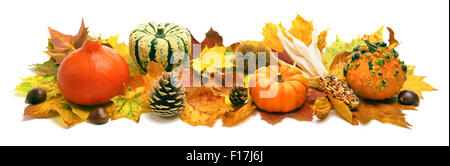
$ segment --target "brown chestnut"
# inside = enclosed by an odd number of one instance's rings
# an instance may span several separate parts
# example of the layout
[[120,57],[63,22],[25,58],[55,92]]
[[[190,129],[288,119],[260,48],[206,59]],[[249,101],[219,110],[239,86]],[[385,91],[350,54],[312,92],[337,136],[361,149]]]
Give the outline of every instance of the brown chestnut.
[[28,93],[26,97],[25,103],[30,104],[38,104],[46,100],[47,94],[46,95],[46,90],[40,87],[36,87],[32,89],[28,92]]
[[101,107],[97,107],[96,109],[89,113],[88,120],[92,123],[100,125],[103,124],[107,123],[110,118],[108,113]]
[[400,92],[398,96],[398,100],[401,104],[406,105],[411,105],[418,106],[420,102],[419,96],[414,92],[410,90],[404,90]]

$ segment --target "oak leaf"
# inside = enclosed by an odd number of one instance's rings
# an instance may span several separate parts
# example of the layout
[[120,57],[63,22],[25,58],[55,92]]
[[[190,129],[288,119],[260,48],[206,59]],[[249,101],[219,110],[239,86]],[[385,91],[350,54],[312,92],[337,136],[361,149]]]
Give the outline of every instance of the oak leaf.
[[48,28],[50,34],[48,50],[44,52],[47,53],[50,57],[54,59],[56,64],[60,64],[68,54],[77,49],[80,48],[88,36],[88,29],[84,24],[84,20],[82,20],[81,26],[78,32],[75,36],[69,35],[64,34],[49,27]]

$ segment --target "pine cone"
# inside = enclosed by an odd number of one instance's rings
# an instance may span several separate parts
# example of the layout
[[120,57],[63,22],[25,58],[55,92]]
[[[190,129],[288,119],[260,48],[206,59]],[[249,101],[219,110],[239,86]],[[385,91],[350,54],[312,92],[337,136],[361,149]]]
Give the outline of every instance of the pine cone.
[[233,105],[238,106],[243,105],[246,101],[248,96],[248,92],[247,88],[241,87],[234,87],[231,91],[229,97],[230,101]]
[[155,82],[149,97],[150,107],[152,108],[153,112],[162,117],[167,118],[173,117],[178,115],[185,107],[185,96],[184,89],[181,85],[179,80],[176,74],[172,73],[165,73]]

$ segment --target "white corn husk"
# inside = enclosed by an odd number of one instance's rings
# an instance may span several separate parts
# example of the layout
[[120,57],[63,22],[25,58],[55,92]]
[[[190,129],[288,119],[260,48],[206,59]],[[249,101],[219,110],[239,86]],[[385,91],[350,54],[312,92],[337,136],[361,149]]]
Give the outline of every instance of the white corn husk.
[[[311,87],[316,88],[330,96],[331,96],[345,103],[351,108],[356,108],[359,104],[359,100],[350,88],[344,84],[337,78],[330,74],[328,72],[321,60],[321,53],[319,48],[317,47],[318,37],[316,30],[313,30],[312,37],[312,41],[309,47],[304,43],[300,40],[296,38],[288,32],[280,27],[278,29],[278,35],[288,56],[294,61],[294,66],[299,66],[303,73],[308,79],[308,86]],[[282,31],[284,31],[288,37],[292,38],[292,42],[286,37],[284,35]],[[331,82],[332,85],[327,85],[329,84],[325,82]],[[338,86],[332,86],[334,85],[340,85]]]
[[[321,60],[321,54],[320,50],[317,45],[318,36],[316,30],[313,30],[312,38],[312,42],[309,47],[304,43],[293,36],[288,32],[280,27],[278,30],[278,35],[284,47],[286,52],[293,60],[295,64],[293,65],[298,65],[302,70],[306,76],[311,77],[325,76],[328,75],[328,72]],[[287,38],[283,35],[282,30],[290,37],[292,38],[292,42]]]

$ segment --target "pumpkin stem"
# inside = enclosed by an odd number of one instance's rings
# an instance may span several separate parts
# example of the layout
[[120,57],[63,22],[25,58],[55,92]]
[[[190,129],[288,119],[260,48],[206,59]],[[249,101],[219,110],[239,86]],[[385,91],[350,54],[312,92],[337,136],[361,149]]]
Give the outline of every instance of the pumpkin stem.
[[159,38],[164,38],[165,36],[164,29],[162,28],[158,28],[156,33],[155,36]]
[[284,80],[281,73],[277,73],[277,81],[279,82],[283,82]]
[[96,50],[100,48],[102,48],[102,42],[101,44],[100,40],[96,39],[89,38],[91,39],[88,39],[85,41],[83,46],[82,47],[90,51]]

